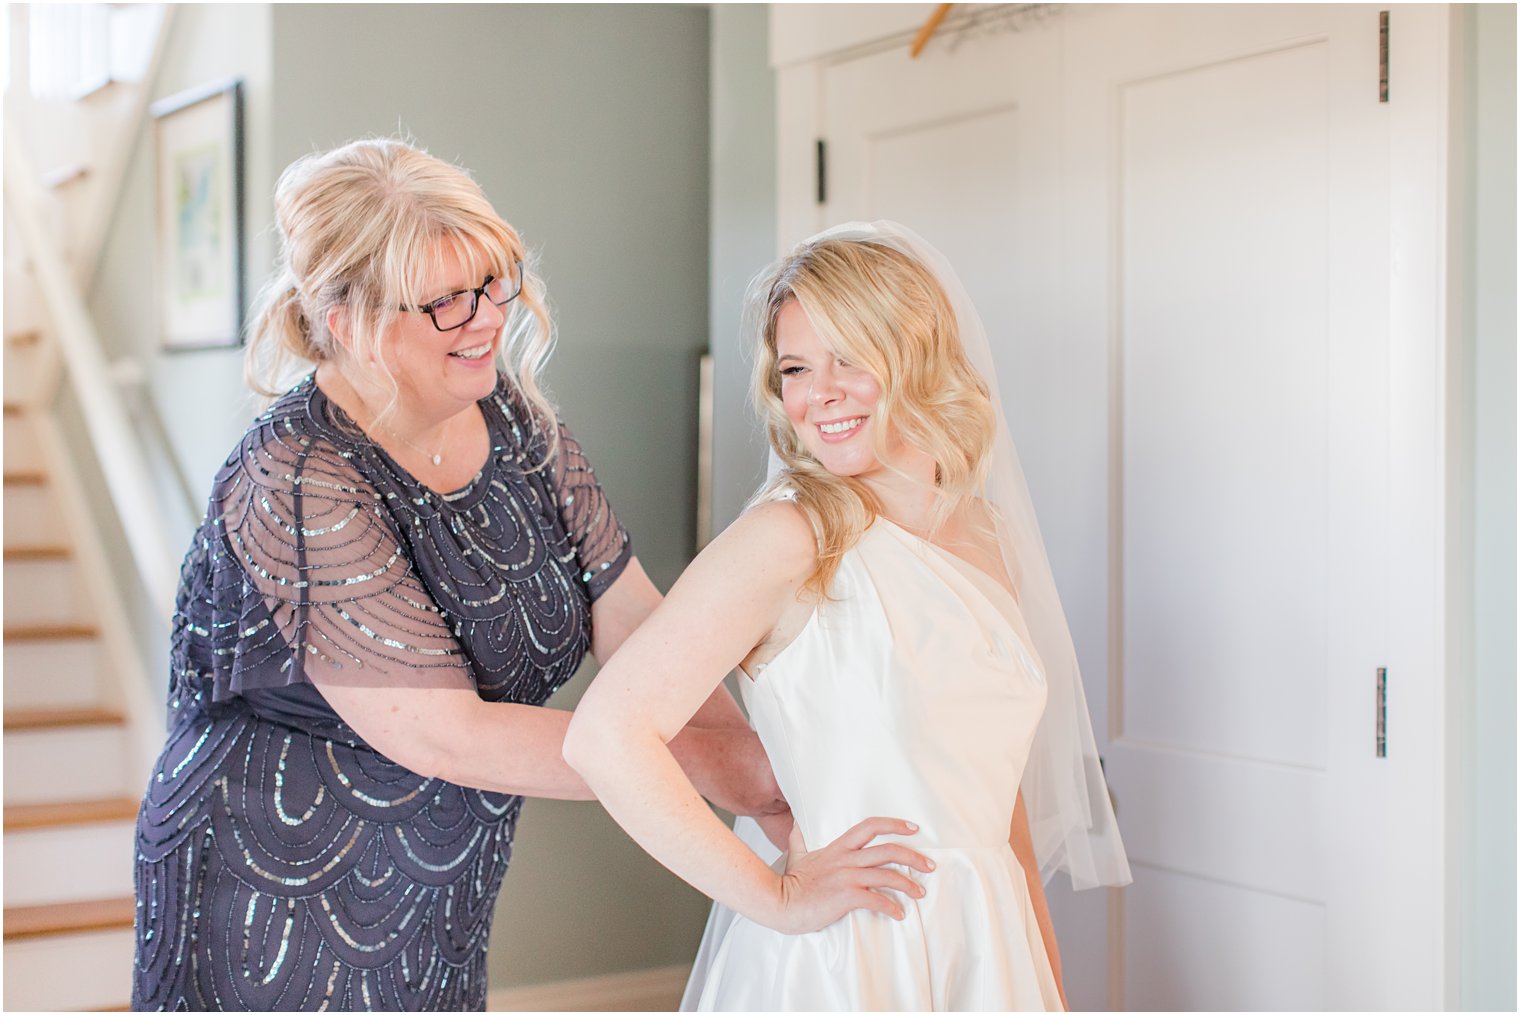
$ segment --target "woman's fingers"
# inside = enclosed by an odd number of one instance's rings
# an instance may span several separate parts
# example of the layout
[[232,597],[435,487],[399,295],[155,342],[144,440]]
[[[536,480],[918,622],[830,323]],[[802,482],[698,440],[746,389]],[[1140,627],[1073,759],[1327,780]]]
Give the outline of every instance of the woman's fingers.
[[904,908],[897,902],[881,892],[865,889],[858,894],[857,901],[851,908],[881,913],[895,920],[903,920],[906,915]]
[[872,867],[859,869],[857,883],[873,889],[886,889],[901,892],[913,898],[923,898],[926,890],[915,881],[901,872],[887,867]]
[[899,818],[872,817],[857,823],[827,846],[810,853],[802,846],[800,828],[794,825],[784,884],[789,886],[791,915],[788,929],[795,932],[817,929],[856,909],[880,913],[898,920],[906,918],[902,895],[916,900],[925,897],[926,891],[906,871],[932,872],[934,861],[896,841],[870,845],[880,835],[906,836],[919,831],[916,824]]
[[861,849],[867,845],[875,838],[882,835],[910,835],[918,832],[918,825],[898,818],[872,817],[861,821],[842,834],[835,842],[851,849]]
[[919,852],[897,843],[885,843],[860,849],[853,854],[856,863],[861,866],[880,866],[886,864],[898,864],[926,873],[932,872],[936,866],[933,861]]

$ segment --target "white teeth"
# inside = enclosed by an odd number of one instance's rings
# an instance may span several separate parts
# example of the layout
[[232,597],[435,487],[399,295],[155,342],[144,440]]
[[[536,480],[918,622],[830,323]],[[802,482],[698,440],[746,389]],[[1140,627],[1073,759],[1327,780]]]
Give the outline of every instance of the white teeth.
[[863,423],[865,419],[857,417],[853,419],[827,424],[820,424],[819,428],[823,433],[830,434],[835,434],[844,432],[855,429]]
[[491,347],[489,343],[470,349],[457,351],[450,354],[457,357],[471,360],[478,359],[489,354]]

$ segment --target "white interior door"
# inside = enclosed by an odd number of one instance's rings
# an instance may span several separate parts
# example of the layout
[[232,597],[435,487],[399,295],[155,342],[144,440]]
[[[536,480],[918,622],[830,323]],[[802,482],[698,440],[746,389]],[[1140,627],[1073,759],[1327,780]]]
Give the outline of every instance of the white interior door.
[[[1405,569],[1409,556],[1439,556],[1434,527],[1411,529],[1395,505],[1411,466],[1393,441],[1424,408],[1390,397],[1401,385],[1400,314],[1398,133],[1378,95],[1379,11],[1365,7],[1071,7],[1020,31],[957,40],[910,62],[902,45],[782,74],[782,131],[815,128],[827,144],[827,203],[810,207],[783,194],[781,220],[793,234],[852,218],[900,218],[941,248],[961,272],[995,343],[1008,417],[1023,457],[1076,643],[1137,881],[1120,896],[1053,894],[1073,1006],[1148,1009],[1416,1008],[1441,1005],[1440,833],[1433,810],[1422,832],[1410,813],[1431,806],[1439,738],[1408,731],[1390,761],[1374,754],[1376,671],[1386,667],[1407,701],[1438,701],[1431,638],[1409,644],[1407,629],[1434,630]],[[1394,708],[1398,727],[1422,726],[1420,712]]]

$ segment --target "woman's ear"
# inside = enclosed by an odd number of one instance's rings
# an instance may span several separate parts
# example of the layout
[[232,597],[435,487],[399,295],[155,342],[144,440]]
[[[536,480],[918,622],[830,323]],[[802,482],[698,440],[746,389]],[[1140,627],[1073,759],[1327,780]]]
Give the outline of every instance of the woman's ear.
[[341,304],[329,308],[326,314],[326,325],[329,333],[343,348],[347,354],[352,355],[353,351],[352,340],[352,335],[347,307]]

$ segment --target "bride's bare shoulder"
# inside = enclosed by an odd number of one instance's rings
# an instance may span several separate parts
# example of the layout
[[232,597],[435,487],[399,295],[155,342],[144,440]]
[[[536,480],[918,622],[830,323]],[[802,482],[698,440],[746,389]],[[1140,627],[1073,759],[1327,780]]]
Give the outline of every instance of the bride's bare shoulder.
[[741,670],[752,679],[799,634],[814,610],[818,597],[805,588],[817,565],[818,555],[817,540],[809,517],[790,500],[779,499],[758,504],[746,511],[724,535],[742,543],[751,561],[751,571],[768,590],[767,601],[773,605],[774,613],[768,616],[769,626],[765,634],[741,662]]
[[723,543],[723,555],[749,562],[751,571],[770,575],[790,584],[802,581],[812,571],[817,559],[817,541],[810,521],[803,510],[789,500],[779,499],[760,503],[748,509],[714,541],[714,548]]

